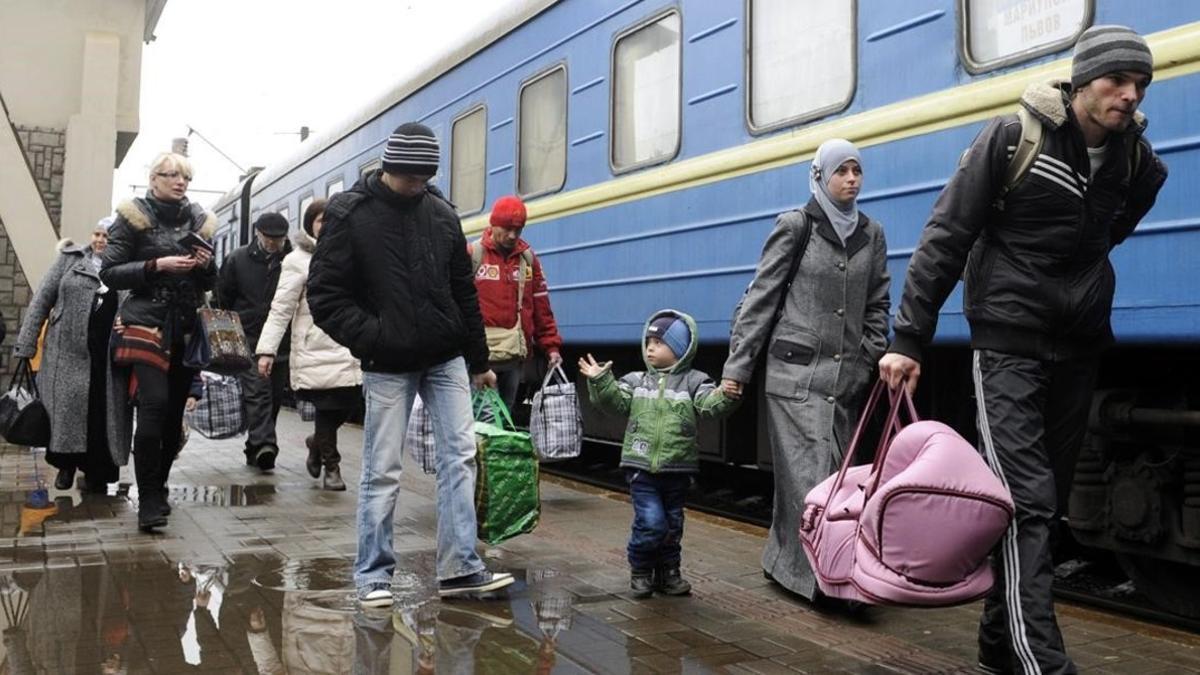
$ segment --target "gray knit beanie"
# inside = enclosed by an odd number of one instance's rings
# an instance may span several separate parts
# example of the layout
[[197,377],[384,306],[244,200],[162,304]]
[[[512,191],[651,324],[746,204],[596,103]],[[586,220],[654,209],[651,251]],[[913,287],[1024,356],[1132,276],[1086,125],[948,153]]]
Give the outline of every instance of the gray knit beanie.
[[1106,74],[1119,71],[1131,71],[1153,76],[1153,56],[1144,38],[1127,27],[1115,25],[1100,25],[1091,27],[1082,34],[1075,45],[1072,65],[1071,84],[1073,89],[1077,89]]

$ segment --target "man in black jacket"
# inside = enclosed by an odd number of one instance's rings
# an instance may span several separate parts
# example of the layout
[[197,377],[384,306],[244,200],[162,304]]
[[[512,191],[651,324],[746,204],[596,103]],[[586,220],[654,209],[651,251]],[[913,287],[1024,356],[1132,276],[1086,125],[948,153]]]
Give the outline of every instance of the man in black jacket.
[[[251,243],[233,251],[222,265],[216,292],[220,307],[238,312],[250,350],[256,345],[270,308],[280,276],[282,260],[292,250],[287,239],[289,223],[283,215],[271,212],[260,215],[254,223],[255,238]],[[270,378],[264,377],[253,368],[237,375],[241,384],[244,416],[247,423],[246,463],[265,472],[273,469],[278,452],[276,422],[285,385],[288,381],[287,354],[291,341],[286,337],[282,341]]]
[[314,323],[362,361],[366,408],[362,474],[357,517],[358,551],[354,572],[359,601],[365,606],[391,606],[390,587],[394,570],[393,521],[401,471],[402,447],[415,397],[419,393],[432,416],[437,449],[438,577],[441,596],[495,590],[513,582],[510,574],[488,572],[475,550],[474,463],[475,446],[469,372],[478,387],[495,387],[496,376],[488,367],[488,351],[465,237],[455,210],[427,182],[437,171],[440,147],[430,128],[412,122],[398,127],[386,142],[381,167],[329,201],[325,214],[325,224],[311,263],[307,292]]
[[1153,57],[1143,38],[1124,26],[1095,26],[1084,32],[1075,46],[1071,82],[1031,86],[1020,102],[1043,128],[1042,146],[1027,174],[1012,186],[1005,175],[1023,131],[1016,115],[995,118],[973,142],[938,200],[910,263],[890,351],[880,361],[881,377],[891,385],[916,387],[922,352],[934,336],[938,311],[965,269],[964,311],[970,325],[981,449],[990,465],[1011,491],[1017,515],[993,557],[998,581],[985,603],[979,634],[980,665],[986,672],[1075,673],[1075,667],[1064,648],[1053,609],[1051,542],[1085,430],[1100,351],[1113,341],[1110,320],[1115,279],[1108,252],[1126,238],[1151,207],[1166,177],[1166,169],[1142,135],[1145,119],[1137,109],[1153,76]]

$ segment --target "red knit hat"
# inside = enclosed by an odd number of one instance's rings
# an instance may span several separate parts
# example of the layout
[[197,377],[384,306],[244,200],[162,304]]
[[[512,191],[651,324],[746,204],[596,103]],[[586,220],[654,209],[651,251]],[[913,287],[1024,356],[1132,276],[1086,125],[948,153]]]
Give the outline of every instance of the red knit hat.
[[509,195],[499,198],[493,205],[490,217],[490,224],[497,227],[508,228],[519,228],[524,227],[527,215],[525,205],[518,197]]

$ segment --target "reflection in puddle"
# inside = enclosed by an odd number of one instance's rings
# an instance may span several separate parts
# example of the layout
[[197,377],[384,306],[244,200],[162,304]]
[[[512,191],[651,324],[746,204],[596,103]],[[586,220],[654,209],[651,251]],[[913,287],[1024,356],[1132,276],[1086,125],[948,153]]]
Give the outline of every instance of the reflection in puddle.
[[0,574],[0,625],[4,638],[0,650],[0,672],[178,672],[193,669],[280,674],[316,673],[593,672],[596,666],[630,663],[626,637],[597,618],[575,612],[576,597],[566,588],[577,581],[554,570],[512,570],[519,580],[506,591],[474,599],[438,600],[433,580],[434,552],[424,551],[399,556],[394,591],[398,600],[391,609],[363,610],[354,603],[351,561],[342,559],[282,560],[249,556],[231,561],[140,562],[44,569],[34,573]]
[[209,485],[205,486],[175,485],[170,486],[169,499],[179,503],[214,506],[250,506],[272,504],[277,491],[277,486],[273,484],[252,484],[250,485]]

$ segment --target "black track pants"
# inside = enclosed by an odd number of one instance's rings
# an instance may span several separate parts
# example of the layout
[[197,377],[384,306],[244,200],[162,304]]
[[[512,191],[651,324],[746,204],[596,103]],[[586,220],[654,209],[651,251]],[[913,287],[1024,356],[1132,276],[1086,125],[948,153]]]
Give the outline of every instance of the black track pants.
[[980,435],[979,446],[990,466],[1008,486],[1016,507],[1016,516],[993,555],[996,584],[986,599],[979,634],[981,663],[1003,671],[1031,675],[1035,673],[1076,673],[1076,667],[1066,654],[1054,611],[1051,589],[1053,578],[1052,543],[1054,530],[1066,501],[1076,457],[1084,436],[1098,366],[1094,359],[1059,362],[1044,361],[987,350],[976,350],[973,369]]

